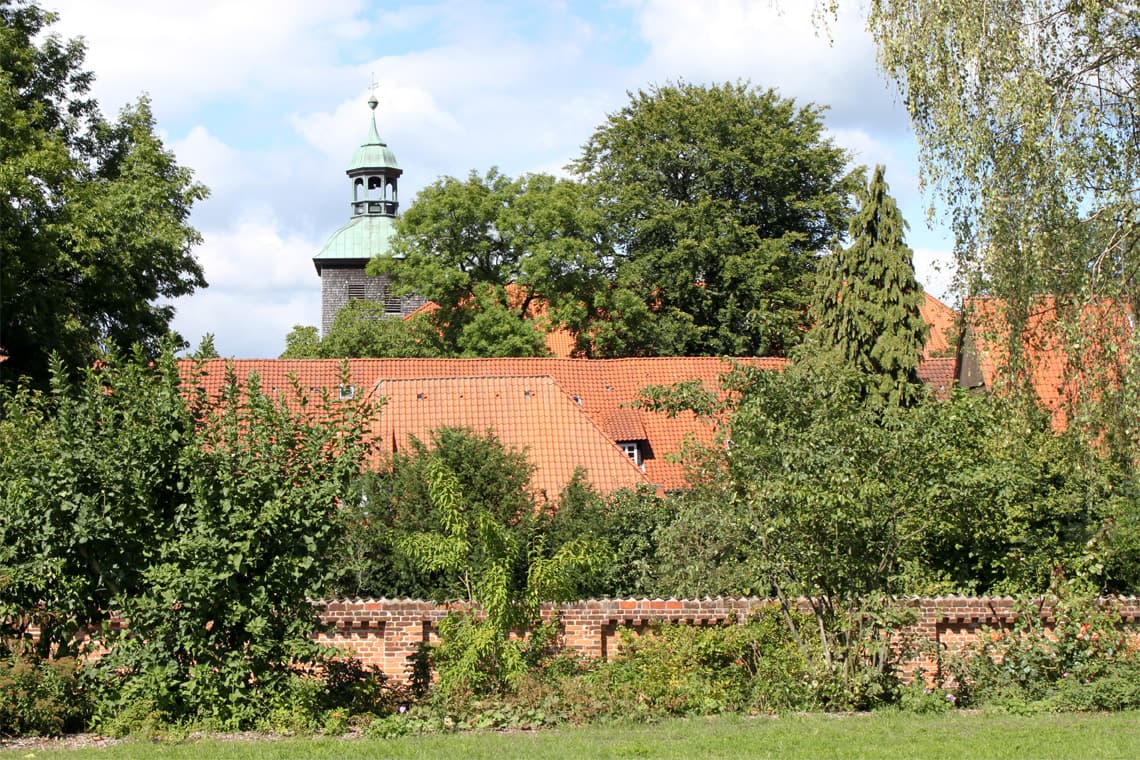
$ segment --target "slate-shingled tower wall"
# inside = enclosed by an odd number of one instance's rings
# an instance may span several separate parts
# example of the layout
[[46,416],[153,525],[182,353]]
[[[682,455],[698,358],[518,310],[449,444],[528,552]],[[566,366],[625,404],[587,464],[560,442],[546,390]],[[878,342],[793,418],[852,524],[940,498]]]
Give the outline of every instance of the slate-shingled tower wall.
[[327,335],[339,311],[346,306],[351,298],[379,302],[384,301],[387,295],[387,277],[370,277],[362,266],[326,266],[320,270],[322,300],[321,307],[321,327],[322,335]]

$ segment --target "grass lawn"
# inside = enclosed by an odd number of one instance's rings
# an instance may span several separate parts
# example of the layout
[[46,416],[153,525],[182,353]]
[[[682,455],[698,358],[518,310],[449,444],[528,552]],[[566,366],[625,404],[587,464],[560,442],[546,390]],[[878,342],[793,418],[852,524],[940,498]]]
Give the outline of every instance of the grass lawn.
[[812,715],[765,718],[728,717],[669,721],[654,725],[610,726],[517,733],[471,733],[389,739],[302,738],[228,742],[207,740],[179,743],[129,742],[103,748],[66,749],[28,748],[0,750],[0,758],[136,759],[195,758],[227,759],[282,758],[525,758],[533,760],[544,758],[873,758],[877,760],[896,758],[1140,758],[1140,713],[1039,715],[1027,717],[990,713],[955,713],[927,716],[882,712],[844,716]]

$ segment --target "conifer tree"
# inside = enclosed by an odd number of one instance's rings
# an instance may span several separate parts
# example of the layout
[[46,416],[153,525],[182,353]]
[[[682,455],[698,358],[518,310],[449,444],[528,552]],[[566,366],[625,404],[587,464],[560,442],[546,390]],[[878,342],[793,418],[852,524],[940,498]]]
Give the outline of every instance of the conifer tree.
[[903,242],[906,224],[888,190],[882,166],[877,166],[868,187],[860,193],[860,211],[850,220],[849,233],[853,241],[850,247],[835,252],[821,269],[813,308],[815,320],[813,350],[833,353],[866,376],[867,399],[876,407],[910,405],[922,394],[917,369],[928,329],[920,314],[924,293],[915,278],[911,249]]

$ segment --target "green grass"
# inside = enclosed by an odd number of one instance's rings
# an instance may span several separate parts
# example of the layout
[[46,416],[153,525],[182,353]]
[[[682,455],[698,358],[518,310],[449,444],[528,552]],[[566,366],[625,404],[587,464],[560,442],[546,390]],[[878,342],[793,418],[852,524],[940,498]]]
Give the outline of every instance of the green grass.
[[168,758],[254,759],[263,758],[430,758],[449,757],[539,760],[543,758],[873,758],[877,760],[896,758],[1140,758],[1140,713],[1017,716],[992,713],[954,713],[926,716],[882,712],[846,716],[812,715],[771,718],[724,718],[675,720],[653,725],[612,726],[515,733],[468,733],[382,740],[372,739],[303,738],[237,742],[209,740],[181,743],[130,742],[100,749],[49,750],[27,749],[0,751],[0,759],[21,758],[113,759],[164,760]]

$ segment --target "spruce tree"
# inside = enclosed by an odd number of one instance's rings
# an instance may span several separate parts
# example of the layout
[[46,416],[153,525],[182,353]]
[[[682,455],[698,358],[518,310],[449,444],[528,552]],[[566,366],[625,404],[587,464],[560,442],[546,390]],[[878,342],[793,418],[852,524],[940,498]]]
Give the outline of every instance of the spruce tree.
[[928,329],[920,314],[924,293],[915,278],[911,249],[903,242],[906,224],[888,190],[882,166],[877,166],[867,188],[860,193],[860,210],[852,217],[849,227],[852,246],[834,252],[821,269],[814,304],[814,340],[808,342],[814,351],[830,352],[865,375],[868,401],[876,407],[911,405],[921,396],[921,386],[916,373]]

